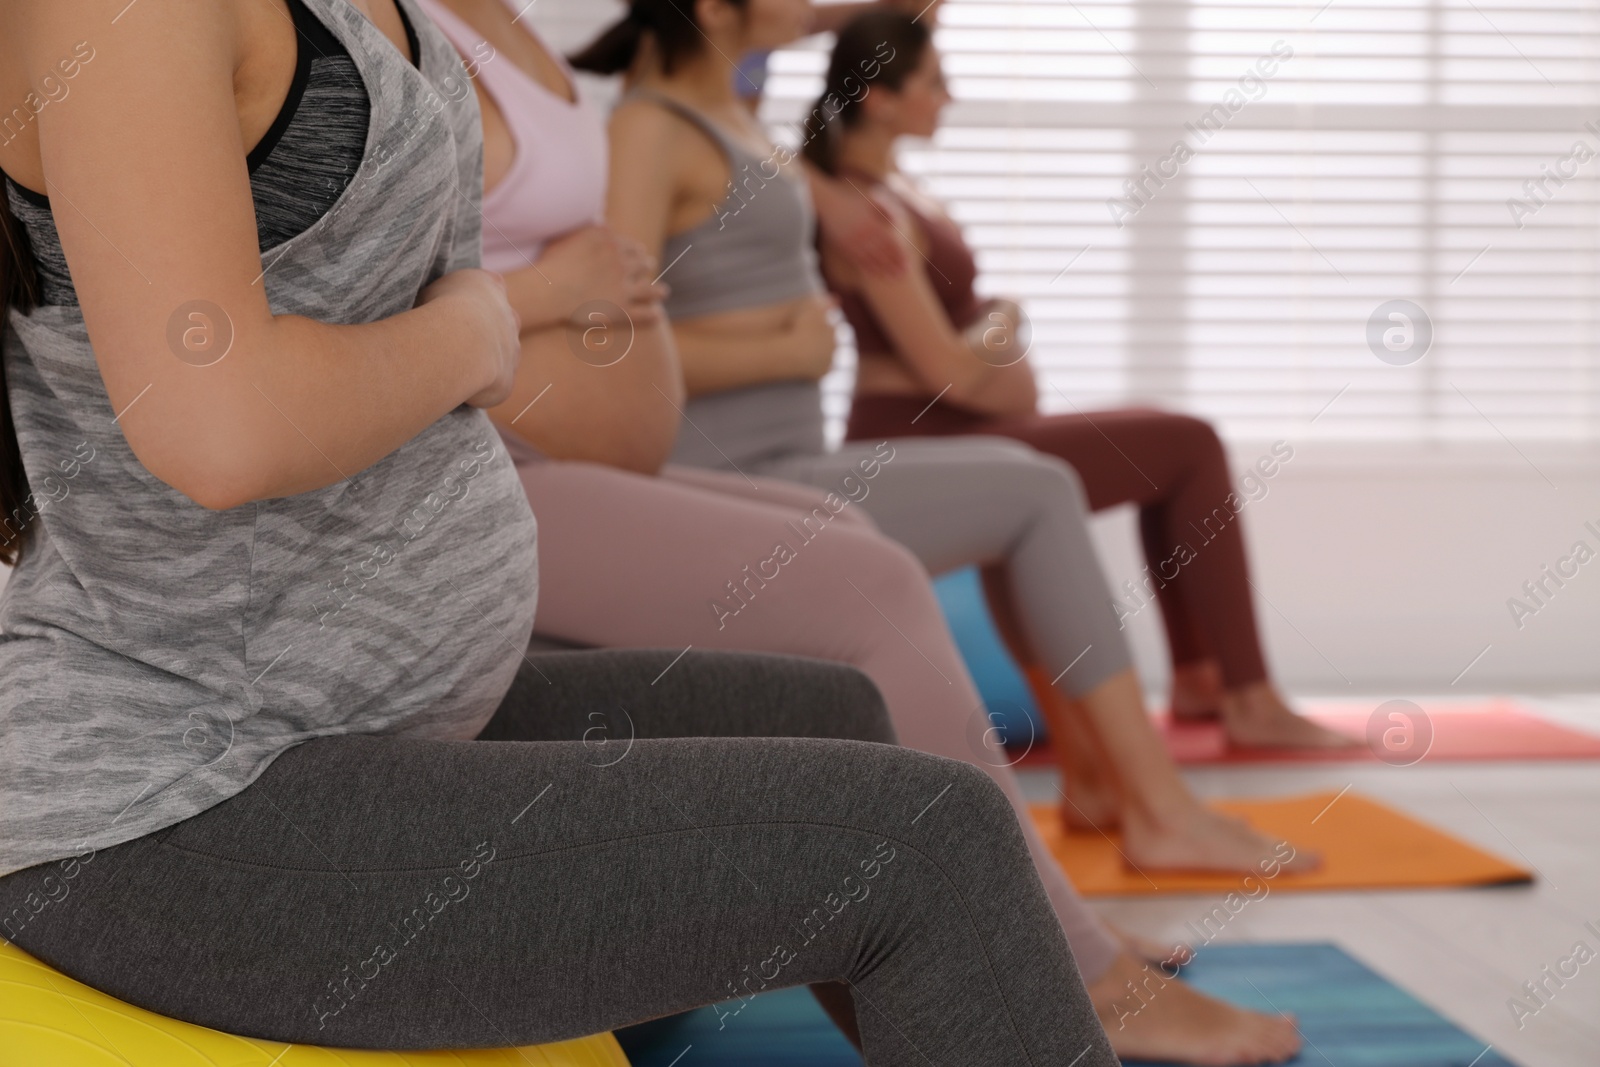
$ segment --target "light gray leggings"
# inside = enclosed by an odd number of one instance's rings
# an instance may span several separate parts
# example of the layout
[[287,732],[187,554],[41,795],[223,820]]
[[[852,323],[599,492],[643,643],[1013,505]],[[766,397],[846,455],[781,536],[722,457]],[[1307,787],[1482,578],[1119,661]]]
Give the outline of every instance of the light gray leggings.
[[316,739],[285,752],[244,792],[170,828],[67,864],[44,864],[0,878],[0,925],[17,945],[85,983],[157,1012],[241,1035],[312,1044],[405,1049],[504,1046],[569,1039],[784,985],[848,983],[867,1061],[876,1065],[1032,1064],[1053,1067],[1116,1067],[1005,796],[972,766],[880,743],[892,739],[882,701],[865,676],[850,668],[803,659],[739,654],[600,651],[533,655],[478,741],[423,741],[371,735]]
[[[1079,697],[1133,663],[1089,530],[1087,502],[1077,473],[1064,461],[1001,437],[899,438],[878,444],[848,443],[836,452],[823,451],[820,393],[813,383],[778,383],[698,397],[690,402],[671,462],[800,482],[859,504],[885,535],[909,548],[933,575],[968,565],[1006,564],[1014,603],[1040,663],[1066,692]],[[819,530],[830,517],[824,512],[815,518]]]

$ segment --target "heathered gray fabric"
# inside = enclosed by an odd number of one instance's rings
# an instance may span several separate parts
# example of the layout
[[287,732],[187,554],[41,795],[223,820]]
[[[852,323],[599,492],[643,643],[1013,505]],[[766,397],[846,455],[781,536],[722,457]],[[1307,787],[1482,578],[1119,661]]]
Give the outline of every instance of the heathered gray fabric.
[[1015,602],[1045,668],[1069,694],[1080,697],[1133,663],[1088,526],[1089,507],[1078,474],[1065,462],[1008,439],[995,437],[897,438],[890,442],[894,459],[882,463],[878,445],[851,442],[834,452],[824,451],[821,397],[815,384],[781,382],[703,395],[688,401],[671,463],[795,481],[856,500],[884,534],[910,549],[933,575],[973,564],[1006,563]]
[[[120,434],[77,307],[47,307],[10,316],[6,353],[11,405],[35,499],[31,542],[0,603],[0,873],[112,845],[170,826],[240,792],[289,747],[320,736],[358,733],[468,740],[489,720],[511,681],[532,625],[537,584],[534,516],[486,414],[461,407],[346,484],[221,512],[205,510],[148,474]],[[421,39],[420,72],[345,0],[305,0],[352,54],[372,96],[371,128],[362,169],[330,212],[304,233],[263,254],[264,282],[273,310],[338,323],[369,322],[410,309],[421,287],[448,271],[477,265],[480,247],[481,134],[476,101],[457,54],[410,0],[401,0]]]
[[788,456],[822,454],[826,444],[821,391],[818,382],[796,381],[771,383],[699,395],[689,400],[669,462],[677,465],[730,471],[743,470]]
[[666,239],[661,254],[670,291],[663,307],[670,319],[687,319],[737,308],[775,304],[824,291],[815,248],[816,221],[804,177],[779,166],[794,153],[779,148],[762,157],[752,153],[699,111],[663,94],[640,89],[631,96],[651,100],[698,127],[725,155],[730,176],[726,195],[704,222]]
[[706,1045],[748,1044],[756,1022],[734,998],[801,983],[849,983],[871,1067],[1116,1067],[1005,796],[971,765],[879,743],[892,739],[881,697],[860,672],[799,658],[674,650],[534,654],[476,743],[365,736],[319,739],[290,751],[242,794],[173,828],[93,855],[0,878],[0,933],[71,976],[153,1011],[251,1037],[345,1047],[438,1048],[511,1045],[573,1038],[717,1001],[724,1026]]

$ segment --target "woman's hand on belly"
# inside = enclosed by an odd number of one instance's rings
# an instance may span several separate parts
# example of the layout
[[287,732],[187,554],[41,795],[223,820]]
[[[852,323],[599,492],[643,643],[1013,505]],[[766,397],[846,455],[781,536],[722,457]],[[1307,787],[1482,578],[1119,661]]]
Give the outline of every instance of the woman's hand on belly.
[[896,356],[884,353],[858,353],[854,390],[856,396],[879,395],[927,395],[928,389]]
[[814,294],[777,304],[675,321],[673,325],[688,394],[693,396],[780,381],[816,381],[830,370],[836,342],[832,298]]
[[668,287],[652,280],[659,267],[638,243],[601,224],[579,229],[549,242],[540,253],[537,263],[505,274],[508,296],[521,317],[524,329],[539,329],[565,324],[587,329],[597,324],[587,313],[594,306],[609,304],[621,310],[634,328],[653,326],[661,317],[661,301],[668,295]]
[[819,380],[831,369],[837,341],[834,313],[838,307],[836,299],[830,296],[816,295],[802,300],[790,320],[786,333],[786,340],[801,376],[806,380]]

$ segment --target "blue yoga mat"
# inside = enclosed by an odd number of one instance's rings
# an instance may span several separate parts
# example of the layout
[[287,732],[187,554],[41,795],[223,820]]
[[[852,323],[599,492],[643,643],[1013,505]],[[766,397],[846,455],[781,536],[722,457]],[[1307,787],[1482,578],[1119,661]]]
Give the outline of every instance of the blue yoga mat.
[[[1293,1067],[1514,1067],[1509,1061],[1331,943],[1206,946],[1183,974],[1196,987],[1244,1006],[1296,1015],[1306,1042]],[[622,1030],[617,1034],[634,1067],[860,1067],[862,1062],[805,989],[791,989],[758,996],[733,1015],[737,1001]]]
[[993,623],[982,589],[978,571],[974,568],[966,568],[941,577],[933,583],[941,608],[964,661],[983,699],[990,718],[1004,743],[1013,748],[1022,749],[1044,737],[1045,731],[1040,713],[1025,680],[1005,646]]

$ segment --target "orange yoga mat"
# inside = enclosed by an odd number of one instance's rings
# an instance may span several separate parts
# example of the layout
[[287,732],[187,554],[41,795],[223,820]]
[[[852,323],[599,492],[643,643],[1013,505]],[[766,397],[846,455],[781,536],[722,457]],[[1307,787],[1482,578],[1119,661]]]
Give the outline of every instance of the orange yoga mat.
[[[1309,706],[1305,714],[1323,724],[1363,742],[1348,749],[1306,751],[1239,748],[1228,744],[1219,723],[1176,723],[1164,715],[1156,721],[1176,761],[1184,765],[1278,762],[1385,762],[1398,765],[1435,761],[1600,760],[1600,737],[1550,722],[1519,708],[1507,699],[1480,704],[1420,705],[1423,719],[1394,720],[1385,704]],[[1017,763],[1024,767],[1053,765],[1048,738],[1034,745]]]
[[1321,853],[1322,868],[1308,874],[1266,873],[1247,881],[1245,875],[1140,871],[1129,866],[1120,852],[1115,833],[1107,836],[1094,831],[1064,831],[1055,806],[1037,804],[1031,811],[1037,827],[1083,896],[1125,896],[1190,893],[1238,893],[1250,898],[1281,891],[1463,887],[1531,883],[1532,873],[1371,799],[1352,793],[1327,792],[1280,799],[1215,801],[1214,808],[1244,818],[1257,829],[1300,850]]

